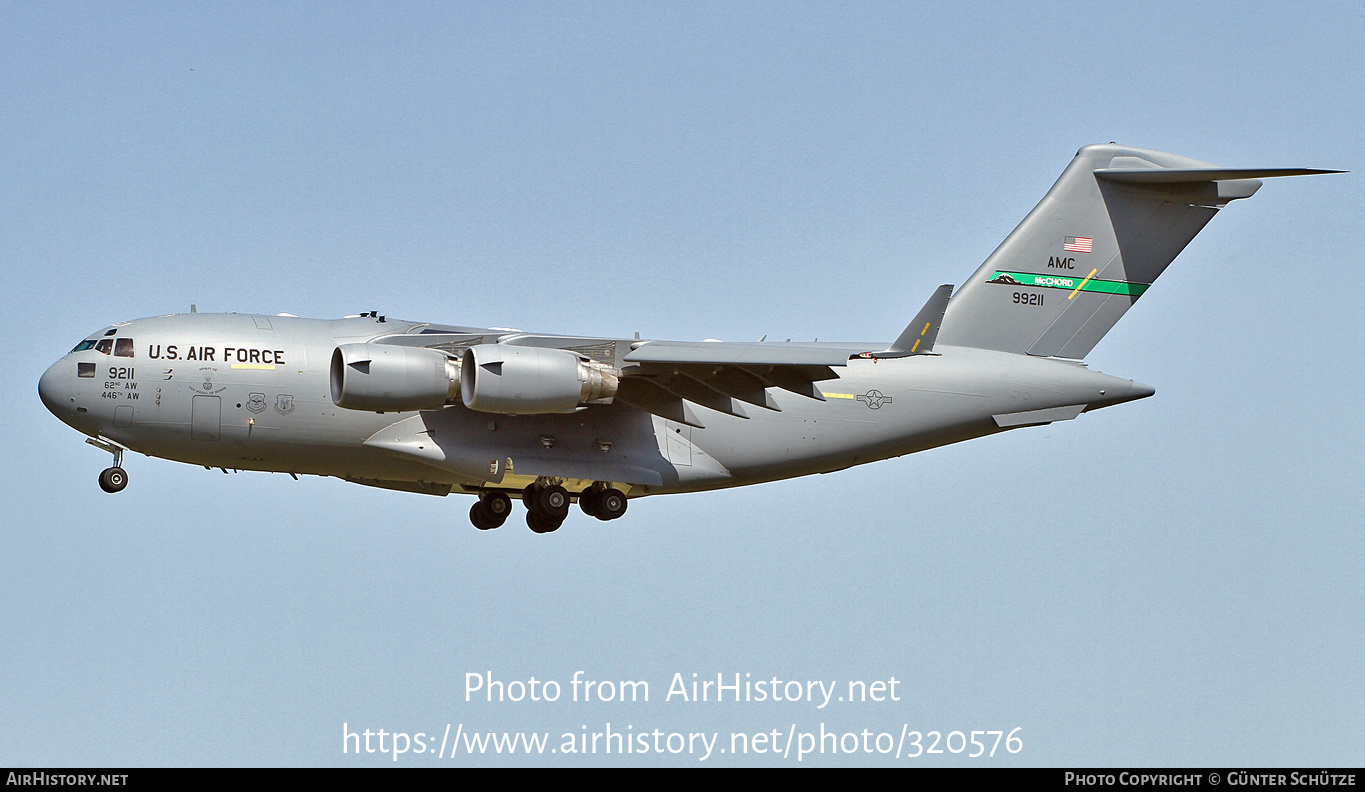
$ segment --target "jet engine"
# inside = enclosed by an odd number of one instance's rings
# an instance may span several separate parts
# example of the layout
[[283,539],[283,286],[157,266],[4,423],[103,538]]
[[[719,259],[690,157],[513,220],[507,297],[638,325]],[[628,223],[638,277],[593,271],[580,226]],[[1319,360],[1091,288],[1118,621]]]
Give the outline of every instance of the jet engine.
[[338,345],[332,356],[330,375],[331,392],[334,403],[346,409],[382,412],[399,412],[440,408],[459,399],[459,363],[438,351],[430,349],[368,343]]
[[509,345],[485,344],[471,347],[463,353],[460,370],[460,392],[464,406],[477,411],[508,414],[535,414],[567,412],[590,403],[609,403],[616,394],[619,382],[619,372],[610,366],[581,359],[578,355],[565,350]]

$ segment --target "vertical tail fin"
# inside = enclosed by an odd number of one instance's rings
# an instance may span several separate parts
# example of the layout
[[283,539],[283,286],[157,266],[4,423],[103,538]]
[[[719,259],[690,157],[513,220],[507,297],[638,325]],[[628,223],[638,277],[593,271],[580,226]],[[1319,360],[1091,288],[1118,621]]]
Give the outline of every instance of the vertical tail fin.
[[1257,178],[1335,172],[1309,169],[1229,170],[1170,153],[1112,145],[1092,145],[1081,149],[1047,194],[952,298],[946,310],[938,340],[941,344],[984,348],[1031,355],[1083,358],[1206,224],[1228,201],[1252,196],[1262,184]]

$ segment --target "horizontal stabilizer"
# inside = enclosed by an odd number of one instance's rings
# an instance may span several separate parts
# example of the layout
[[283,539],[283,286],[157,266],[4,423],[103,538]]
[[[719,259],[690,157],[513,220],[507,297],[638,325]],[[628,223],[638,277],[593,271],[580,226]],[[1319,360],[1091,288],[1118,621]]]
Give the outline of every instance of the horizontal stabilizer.
[[1111,181],[1135,183],[1160,184],[1193,183],[1230,180],[1269,178],[1289,176],[1329,174],[1346,172],[1337,170],[1290,168],[1268,169],[1230,169],[1208,168],[1167,169],[1149,168],[1104,168],[1093,171],[1095,176]]

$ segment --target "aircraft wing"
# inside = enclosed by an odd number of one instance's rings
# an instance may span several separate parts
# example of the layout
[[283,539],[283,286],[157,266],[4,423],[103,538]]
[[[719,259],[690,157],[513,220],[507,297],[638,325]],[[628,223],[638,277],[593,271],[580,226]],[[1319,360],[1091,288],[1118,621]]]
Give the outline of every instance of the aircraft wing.
[[694,427],[705,428],[688,403],[702,405],[736,417],[749,418],[741,403],[776,411],[781,410],[766,389],[777,388],[821,401],[825,398],[814,383],[838,378],[831,366],[846,366],[850,358],[865,354],[877,345],[740,342],[640,341],[518,333],[471,332],[462,328],[449,331],[391,336],[376,340],[380,343],[435,348],[455,358],[472,345],[495,343],[565,349],[589,360],[620,367],[620,384],[615,399],[634,407]]
[[865,351],[864,347],[848,347],[816,344],[716,342],[647,341],[625,356],[625,361],[647,363],[791,366],[795,365],[836,366],[846,365],[849,357]]
[[749,418],[741,403],[776,411],[781,410],[766,389],[774,387],[821,401],[825,398],[814,383],[838,378],[830,366],[846,366],[849,359],[867,350],[865,346],[778,343],[638,341],[623,359],[625,365],[617,399],[638,408],[694,427],[703,427],[687,403],[699,404],[736,417]]

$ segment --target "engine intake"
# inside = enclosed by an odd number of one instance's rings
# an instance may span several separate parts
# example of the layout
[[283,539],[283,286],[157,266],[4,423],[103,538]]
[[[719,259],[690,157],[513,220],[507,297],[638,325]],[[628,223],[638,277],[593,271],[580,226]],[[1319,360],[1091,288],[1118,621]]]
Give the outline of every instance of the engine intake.
[[464,406],[477,411],[510,414],[539,414],[571,411],[586,404],[611,402],[618,389],[619,371],[604,364],[583,360],[573,353],[564,350],[511,345],[485,344],[471,347],[464,352],[460,368],[460,392]]
[[332,356],[330,375],[331,394],[335,405],[348,409],[381,412],[401,412],[439,408],[458,399],[460,381],[458,363],[439,351],[430,349],[368,343],[338,345]]

